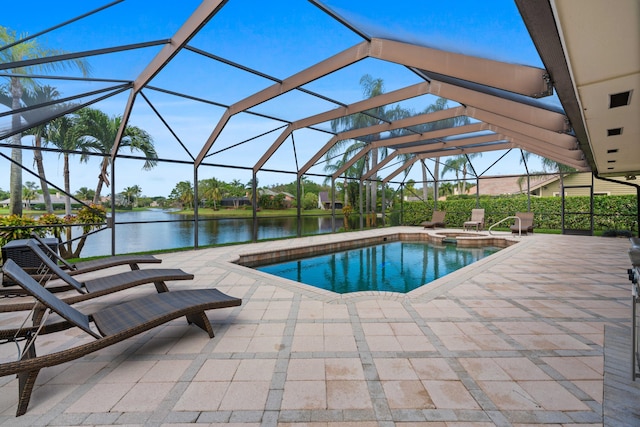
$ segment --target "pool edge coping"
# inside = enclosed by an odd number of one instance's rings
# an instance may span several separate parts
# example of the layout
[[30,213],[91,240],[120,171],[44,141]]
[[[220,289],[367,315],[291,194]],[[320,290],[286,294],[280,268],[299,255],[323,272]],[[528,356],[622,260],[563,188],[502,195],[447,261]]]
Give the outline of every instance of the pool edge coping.
[[[472,276],[498,262],[517,248],[524,249],[525,245],[523,239],[514,237],[510,234],[490,235],[483,232],[470,233],[457,229],[449,229],[429,230],[418,229],[397,231],[366,237],[360,237],[321,244],[306,244],[299,246],[279,249],[259,250],[237,254],[231,259],[226,260],[227,263],[242,269],[247,269],[260,276],[272,278],[276,278],[278,286],[303,294],[311,298],[321,300],[325,302],[341,302],[377,298],[394,300],[413,299],[431,300],[454,288]],[[342,294],[284,278],[267,274],[239,262],[243,257],[247,258],[281,252],[291,252],[320,247],[341,246],[335,250],[347,249],[349,247],[357,247],[364,241],[374,244],[397,241],[403,236],[411,238],[415,241],[431,241],[441,243],[444,233],[464,233],[466,236],[458,237],[463,243],[462,247],[474,246],[473,242],[477,242],[483,240],[502,241],[505,246],[499,251],[491,255],[457,270],[407,293],[402,293],[386,291],[365,291]],[[388,240],[391,235],[397,240]],[[481,245],[492,245],[484,242]]]

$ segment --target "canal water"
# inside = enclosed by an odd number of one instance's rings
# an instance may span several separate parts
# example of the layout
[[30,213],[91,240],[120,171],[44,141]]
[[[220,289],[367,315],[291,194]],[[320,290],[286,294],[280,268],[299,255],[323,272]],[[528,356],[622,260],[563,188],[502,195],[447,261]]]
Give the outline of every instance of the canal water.
[[[117,212],[115,218],[116,253],[126,253],[178,248],[194,246],[194,228],[193,215],[184,215],[158,209],[130,212]],[[253,218],[214,219],[199,217],[199,246],[253,241]],[[265,217],[258,219],[257,240],[292,237],[297,236],[297,217]],[[111,254],[112,229],[106,229],[88,237],[80,255],[86,257]],[[328,217],[301,217],[302,235],[330,233],[332,229],[332,218]],[[336,216],[336,228],[342,227],[342,217]],[[82,232],[75,230],[74,236]]]

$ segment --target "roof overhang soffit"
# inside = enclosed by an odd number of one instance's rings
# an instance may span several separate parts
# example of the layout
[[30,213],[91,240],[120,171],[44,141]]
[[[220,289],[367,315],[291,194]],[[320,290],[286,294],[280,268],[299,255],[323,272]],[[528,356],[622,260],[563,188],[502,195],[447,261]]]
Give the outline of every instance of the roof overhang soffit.
[[[552,146],[542,141],[538,141],[525,135],[521,135],[513,132],[505,132],[473,137],[462,138],[448,141],[428,142],[422,145],[405,148],[399,148],[391,153],[362,177],[363,180],[369,179],[391,160],[399,155],[413,154],[420,159],[442,157],[470,153],[515,148],[517,147],[568,165],[580,170],[588,170],[587,164],[583,159],[581,150],[568,150]],[[502,131],[499,127],[484,125],[496,132]],[[358,158],[363,156],[365,149],[358,154]],[[414,163],[410,161],[405,168]],[[392,140],[401,140],[401,136]],[[336,172],[343,173],[345,169]]]
[[[463,115],[469,116],[488,123],[496,122],[507,127],[519,129],[525,128],[543,140],[568,149],[576,149],[577,145],[575,137],[564,133],[569,130],[566,118],[563,114],[530,105],[525,105],[518,102],[456,86],[448,83],[432,80],[428,88],[428,93],[458,102],[467,106]],[[340,117],[335,115],[342,111],[347,111],[351,114],[375,107],[388,104],[389,99],[382,98],[391,93],[368,99],[367,108],[360,110],[353,105],[317,115],[306,119],[299,120],[291,129],[287,128],[254,167],[254,171],[259,170],[273,154],[294,128],[302,127],[303,122],[307,126]],[[308,162],[301,169],[297,175],[303,174],[329,150],[337,141],[393,129],[405,127],[394,122],[387,124],[353,130],[335,136]],[[420,124],[412,122],[411,125]],[[394,98],[394,102],[400,99]],[[429,115],[421,115],[425,118]]]
[[479,152],[495,151],[513,148],[513,143],[505,142],[497,143],[489,147],[477,147],[465,149],[459,149],[451,150],[445,154],[431,153],[424,154],[412,157],[409,161],[405,163],[384,178],[382,180],[383,184],[387,183],[401,172],[414,164],[418,160],[463,154],[469,154]]
[[360,129],[355,129],[339,133],[333,136],[298,172],[298,176],[302,175],[318,161],[338,141],[355,138],[373,133],[378,133],[398,129],[405,127],[418,125],[464,115],[464,107],[457,107],[439,111],[433,113],[423,114],[395,121],[396,122],[382,124]]
[[[514,0],[539,54],[555,85],[556,91],[570,122],[582,150],[593,171],[598,172],[592,152],[586,127],[569,67],[554,15],[554,1],[544,1]],[[575,7],[581,7],[576,2]]]
[[353,156],[340,168],[332,175],[337,177],[343,173],[365,155],[374,149],[396,145],[399,143],[406,143],[415,140],[430,139],[481,131],[488,129],[488,124],[480,123],[473,124],[426,132],[421,135],[412,135],[375,141],[365,147]]
[[[522,140],[519,135],[530,135],[523,138],[533,144],[532,150],[527,150],[546,157],[543,147],[549,149],[556,159],[567,157],[566,163],[572,166],[582,168],[583,162],[575,163],[570,160],[581,159],[582,155],[578,150],[575,137],[564,133],[567,129],[566,117],[559,113],[505,99],[442,82],[432,81],[428,92],[468,105],[465,107],[458,107],[438,112],[453,117],[465,115],[494,126],[476,130],[489,129],[499,133],[506,128],[509,134]],[[338,141],[380,132],[434,121],[432,115],[425,114],[386,124],[343,132],[332,137],[298,172],[298,176],[302,175],[311,167]],[[430,139],[425,135],[412,135],[384,140],[389,142],[388,146],[401,143]],[[272,155],[289,133],[288,128],[270,149],[263,157],[263,162]],[[321,123],[317,117],[326,118],[325,114],[335,113],[339,110],[332,110],[332,112],[322,113],[309,122],[305,119],[298,121],[313,124]],[[258,170],[264,163],[259,162],[253,170]],[[448,136],[444,134],[429,136],[432,138]],[[387,94],[367,100],[368,101],[377,100]],[[356,108],[344,107],[353,113]],[[383,99],[375,104],[385,105]],[[447,135],[460,134],[464,132],[453,132]],[[449,117],[442,116],[434,120],[438,120]],[[387,144],[380,141],[375,144]],[[429,119],[418,123],[422,119]]]
[[[402,155],[415,154],[419,159],[430,158],[435,158],[475,152],[492,151],[519,147],[529,152],[569,165],[579,170],[588,170],[587,164],[581,151],[576,149],[572,150],[554,146],[543,141],[539,141],[528,136],[502,129],[496,126],[486,125],[484,127],[498,133],[486,135],[433,142],[433,138],[426,144],[404,148],[400,148],[392,152],[368,172],[362,176],[363,181],[368,179],[395,157]],[[405,137],[387,139],[386,146],[392,146],[391,142],[407,142]],[[414,162],[409,162],[402,170]],[[358,159],[364,154],[364,150],[359,155]],[[377,144],[384,141],[376,141]],[[339,172],[343,173],[345,169]]]
[[507,63],[476,57],[395,41],[377,38],[372,38],[371,43],[371,52],[370,56],[376,58],[449,76],[535,98],[551,95],[553,90],[548,78],[546,70],[539,68]]
[[396,149],[397,154],[414,154],[419,155],[427,151],[432,152],[436,152],[439,150],[445,151],[454,148],[458,148],[473,145],[480,145],[492,143],[499,141],[507,140],[507,137],[499,133],[492,133],[492,134],[448,140],[435,142],[433,141],[426,141],[422,145]]

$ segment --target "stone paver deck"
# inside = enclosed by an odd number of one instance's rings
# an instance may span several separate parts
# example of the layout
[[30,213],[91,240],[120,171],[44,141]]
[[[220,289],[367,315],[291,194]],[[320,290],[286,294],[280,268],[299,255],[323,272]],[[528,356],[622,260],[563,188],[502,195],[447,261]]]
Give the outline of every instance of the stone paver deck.
[[[17,379],[8,377],[0,378],[0,422],[4,425],[179,425],[183,424],[253,426],[405,426],[600,426],[603,422],[604,331],[606,327],[631,328],[630,287],[626,273],[629,264],[626,239],[536,234],[520,238],[519,243],[406,295],[370,292],[342,296],[271,276],[229,262],[240,254],[392,232],[424,232],[414,226],[161,254],[163,268],[178,267],[195,274],[195,281],[169,283],[170,289],[214,287],[244,300],[242,306],[208,312],[217,336],[210,340],[204,332],[179,320],[81,359],[41,371],[26,415],[14,419],[17,396]],[[38,353],[53,351],[86,339],[76,330],[38,338]],[[152,284],[78,305],[87,312],[102,305],[155,290]],[[0,327],[17,324],[26,314],[0,314]],[[1,361],[17,357],[15,345],[0,345]]]

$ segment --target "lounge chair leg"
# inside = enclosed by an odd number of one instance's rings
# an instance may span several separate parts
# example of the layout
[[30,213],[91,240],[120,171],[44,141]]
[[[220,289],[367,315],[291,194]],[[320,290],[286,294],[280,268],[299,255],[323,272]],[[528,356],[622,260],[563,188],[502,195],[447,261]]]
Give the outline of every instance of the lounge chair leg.
[[45,307],[38,303],[36,303],[36,306],[33,311],[32,320],[33,325],[38,325],[40,324],[45,313]]
[[[18,406],[16,412],[16,416],[20,416],[26,413],[30,399],[32,391],[39,373],[40,369],[34,369],[34,370],[18,373],[17,375],[19,383],[19,387]],[[29,345],[30,340],[27,341],[28,348],[22,359],[25,360],[36,357],[35,344]]]
[[154,284],[156,288],[158,293],[168,292],[169,290],[167,286],[164,282],[165,281],[155,281]]
[[196,325],[208,333],[210,338],[214,337],[213,329],[208,318],[204,312],[197,313],[186,315],[187,320],[190,324],[192,323]]

